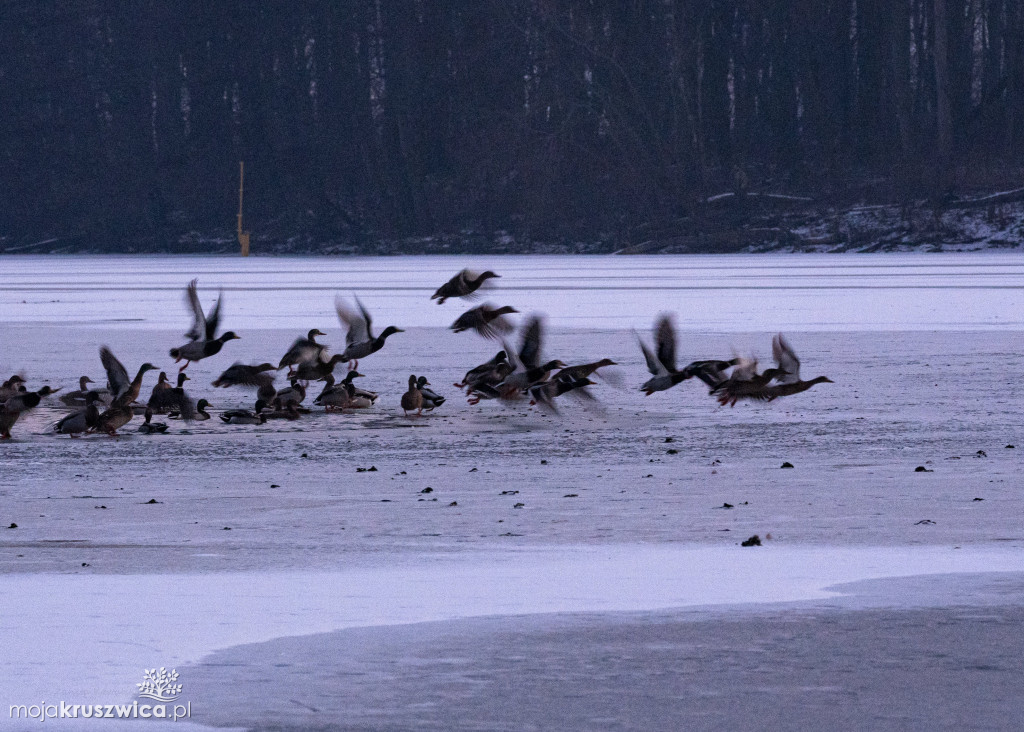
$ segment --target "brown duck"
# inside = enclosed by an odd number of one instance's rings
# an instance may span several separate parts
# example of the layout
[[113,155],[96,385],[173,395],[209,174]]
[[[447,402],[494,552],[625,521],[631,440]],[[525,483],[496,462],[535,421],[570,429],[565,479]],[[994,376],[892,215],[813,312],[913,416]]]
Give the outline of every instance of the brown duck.
[[407,417],[410,411],[416,410],[418,416],[422,415],[423,401],[423,396],[417,385],[417,379],[415,375],[410,375],[408,383],[408,391],[403,394],[401,398],[401,405]]
[[448,298],[457,297],[474,297],[476,292],[487,279],[501,277],[495,273],[488,270],[478,275],[465,268],[444,284],[432,295],[430,299],[437,299],[439,304],[443,304]]

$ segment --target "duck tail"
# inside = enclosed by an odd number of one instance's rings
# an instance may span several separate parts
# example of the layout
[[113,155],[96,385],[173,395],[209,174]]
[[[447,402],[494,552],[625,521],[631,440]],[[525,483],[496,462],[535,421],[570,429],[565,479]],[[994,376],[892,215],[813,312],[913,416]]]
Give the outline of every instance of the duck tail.
[[180,350],[177,348],[171,348],[170,351],[170,356],[173,358],[177,359],[179,358]]

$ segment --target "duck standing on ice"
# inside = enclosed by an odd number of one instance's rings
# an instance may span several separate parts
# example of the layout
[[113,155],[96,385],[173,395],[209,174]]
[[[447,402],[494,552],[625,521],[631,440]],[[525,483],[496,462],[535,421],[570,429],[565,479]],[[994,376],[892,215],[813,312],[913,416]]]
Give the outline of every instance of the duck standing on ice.
[[55,433],[62,434],[67,434],[74,438],[79,434],[96,426],[100,413],[97,403],[101,402],[101,395],[96,391],[86,393],[86,408],[75,412],[64,417],[52,426]]

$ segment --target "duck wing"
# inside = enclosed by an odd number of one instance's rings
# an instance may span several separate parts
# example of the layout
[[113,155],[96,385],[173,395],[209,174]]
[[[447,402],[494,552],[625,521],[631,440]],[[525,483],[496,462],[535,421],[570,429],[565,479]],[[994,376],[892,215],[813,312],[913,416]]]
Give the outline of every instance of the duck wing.
[[541,331],[541,319],[533,315],[526,323],[523,331],[522,344],[518,354],[519,360],[527,369],[534,368],[538,366],[540,362],[541,340],[542,336]]
[[[524,371],[526,370],[518,354],[504,339],[502,342],[506,356],[506,361],[510,366],[512,371]],[[493,358],[492,361],[482,365],[476,368],[486,370],[486,367],[495,366],[501,362],[495,362]]]
[[374,340],[375,338],[372,332],[372,319],[369,313],[356,295],[354,297],[365,325],[367,340]]
[[733,366],[736,359],[731,361],[709,360],[694,361],[682,369],[682,373],[687,374],[687,377],[696,377],[713,389],[717,388],[728,380],[725,372]]
[[655,338],[657,358],[666,370],[673,373],[676,371],[676,341],[674,327],[670,316],[662,315],[657,322],[655,330]]
[[190,330],[184,335],[192,341],[203,339],[207,330],[207,320],[198,297],[197,290],[197,279],[193,279],[186,288],[186,293],[185,300],[193,315],[193,323]]
[[254,367],[237,362],[222,373],[213,383],[216,386],[232,386],[236,385],[253,386],[260,386],[259,378],[263,372],[257,372]]
[[222,299],[222,294],[220,294],[215,304],[206,318],[205,331],[205,340],[209,341],[216,339],[216,334],[219,324]]
[[439,299],[443,300],[452,297],[458,296],[459,290],[465,288],[464,279],[468,270],[462,270],[451,278],[445,283],[439,287],[431,297],[431,299]]
[[756,375],[758,361],[755,359],[739,358],[734,367],[730,381],[736,382],[752,380]]
[[773,350],[773,356],[780,369],[787,372],[776,380],[781,384],[795,383],[799,381],[800,362],[795,353],[782,334],[778,333],[773,338],[772,346]]
[[110,390],[115,398],[122,396],[130,387],[131,381],[125,368],[106,346],[101,346],[100,351],[101,363],[106,371]]
[[648,370],[654,376],[664,376],[668,374],[668,371],[651,351],[639,336],[637,336],[638,343],[645,358]]
[[340,298],[336,298],[336,311],[340,322],[347,331],[346,336],[346,345],[349,346],[370,341],[368,320],[368,315],[360,304],[361,313],[352,309]]
[[292,345],[282,358],[280,363],[280,367],[301,363],[309,360],[315,358],[322,346],[311,341],[309,339],[299,337]]

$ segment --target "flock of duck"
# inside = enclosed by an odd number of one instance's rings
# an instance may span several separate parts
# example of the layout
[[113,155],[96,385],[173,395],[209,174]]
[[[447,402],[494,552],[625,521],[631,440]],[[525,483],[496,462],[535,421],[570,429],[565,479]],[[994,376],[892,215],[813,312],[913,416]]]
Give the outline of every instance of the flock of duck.
[[[403,330],[391,325],[375,336],[371,315],[356,297],[354,307],[338,297],[335,311],[346,333],[345,350],[332,356],[318,338],[326,335],[316,328],[296,340],[276,365],[269,362],[253,365],[234,363],[211,383],[216,388],[239,387],[256,389],[255,408],[227,410],[218,416],[224,423],[234,425],[263,424],[271,419],[297,420],[311,409],[303,405],[311,382],[325,382],[321,392],[311,402],[329,412],[371,408],[380,395],[354,385],[359,361],[383,349],[389,337]],[[52,425],[53,432],[76,437],[84,433],[104,433],[114,436],[138,414],[145,415],[140,433],[166,432],[168,425],[151,419],[158,414],[191,422],[211,419],[206,398],[194,401],[184,388],[188,364],[218,355],[227,342],[241,337],[230,330],[218,335],[222,295],[207,314],[201,306],[195,279],[187,286],[185,298],[193,319],[186,344],[170,349],[170,356],[181,364],[175,383],[162,371],[146,402],[139,401],[146,372],[159,369],[149,362],[141,364],[134,377],[106,346],[100,347],[100,359],[107,376],[106,388],[90,389],[91,379],[82,375],[78,390],[66,392],[58,399],[74,410]],[[506,316],[519,311],[509,306],[496,308],[486,303],[467,310],[449,327],[456,333],[471,330],[485,338],[501,341],[503,348],[492,359],[469,370],[456,386],[464,391],[470,405],[485,400],[516,400],[528,397],[531,404],[555,411],[554,400],[566,394],[593,401],[588,389],[599,370],[617,364],[609,358],[576,366],[542,358],[542,318],[530,315],[520,328],[520,347],[515,350],[505,339],[515,328]],[[703,382],[721,405],[734,405],[741,399],[768,401],[799,393],[831,379],[822,376],[806,381],[800,379],[800,361],[782,334],[775,335],[771,344],[776,365],[758,373],[756,359],[699,360],[677,369],[675,332],[670,315],[660,315],[654,326],[654,350],[637,337],[651,376],[640,388],[648,396],[695,377]],[[16,374],[0,385],[0,439],[8,439],[18,418],[61,390],[46,386],[30,392],[22,376]],[[430,296],[440,304],[451,298],[477,299],[486,281],[500,276],[490,271],[477,274],[463,269]],[[428,377],[411,375],[399,403],[405,415],[440,408],[446,399],[430,389]],[[279,390],[274,384],[276,373],[287,367],[289,385]],[[348,363],[347,373],[339,381],[333,373],[338,363]]]

